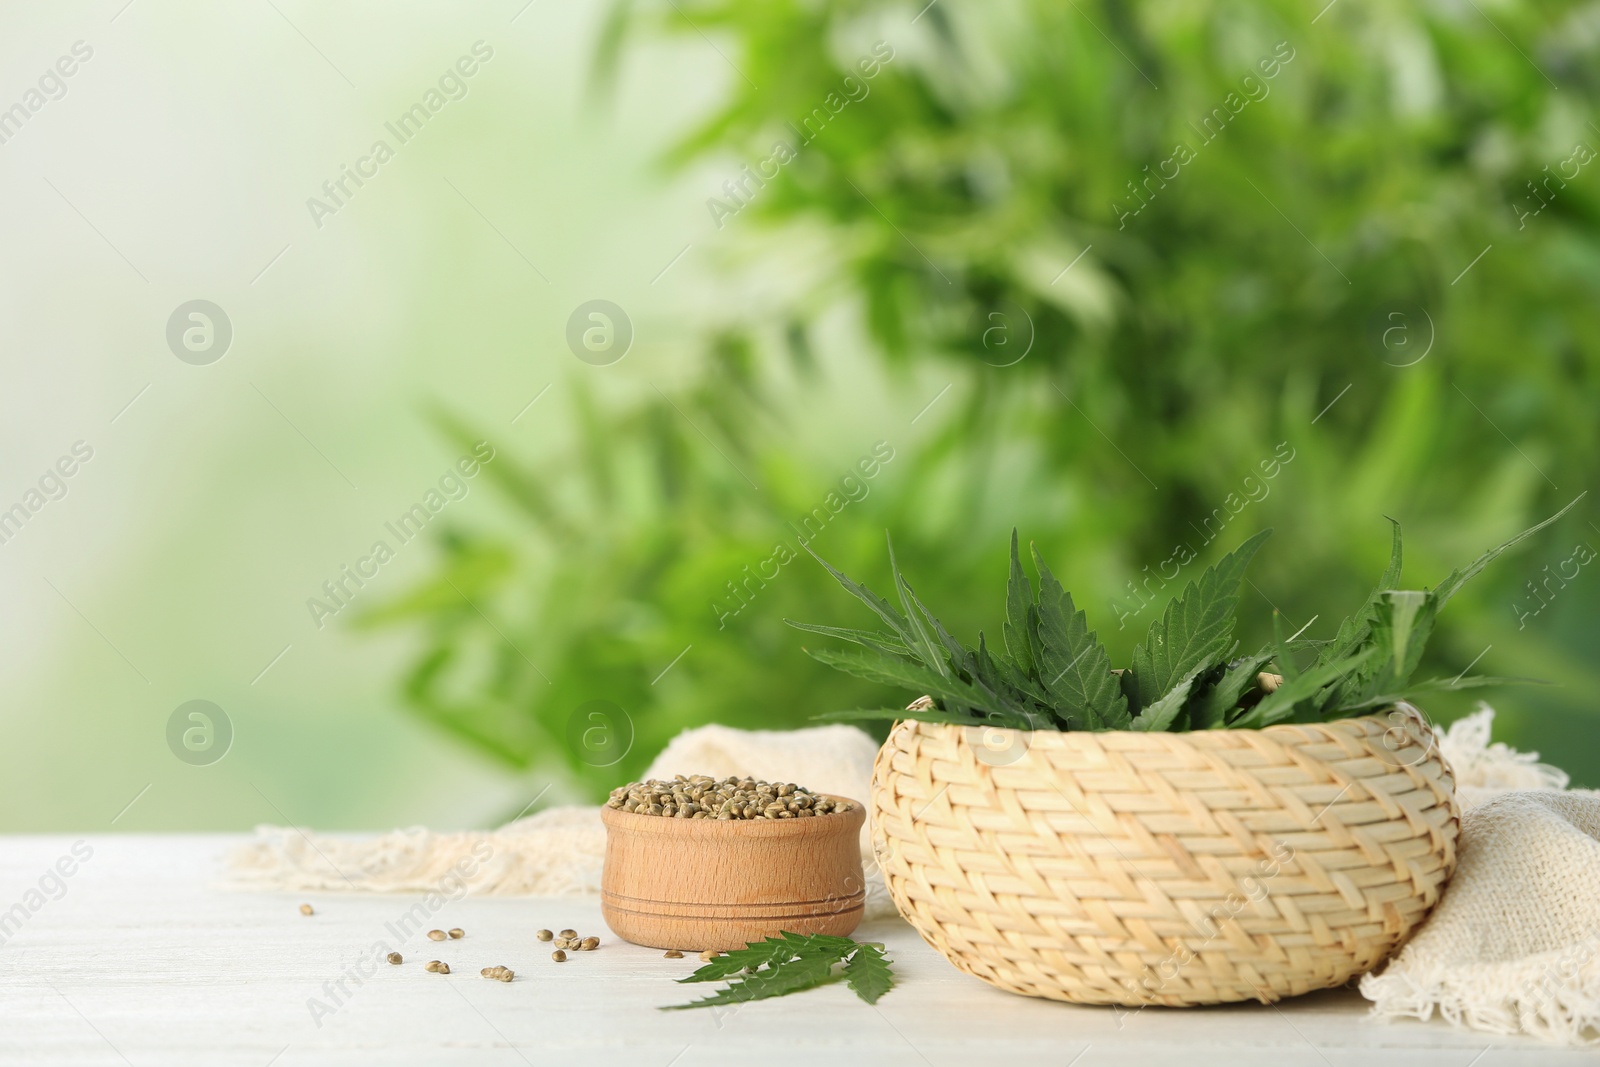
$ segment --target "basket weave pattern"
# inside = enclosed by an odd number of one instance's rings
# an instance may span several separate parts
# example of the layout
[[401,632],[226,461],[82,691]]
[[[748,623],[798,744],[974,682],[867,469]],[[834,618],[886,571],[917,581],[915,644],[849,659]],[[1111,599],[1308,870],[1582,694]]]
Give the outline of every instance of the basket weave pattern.
[[873,781],[873,837],[891,895],[902,915],[959,968],[1012,992],[1082,1003],[1185,1006],[1252,999],[1269,1001],[1339,984],[1380,964],[1429,913],[1454,867],[1459,818],[1451,771],[1438,752],[1431,728],[1415,709],[1402,705],[1384,717],[1185,733],[1012,731],[901,721],[878,754]]

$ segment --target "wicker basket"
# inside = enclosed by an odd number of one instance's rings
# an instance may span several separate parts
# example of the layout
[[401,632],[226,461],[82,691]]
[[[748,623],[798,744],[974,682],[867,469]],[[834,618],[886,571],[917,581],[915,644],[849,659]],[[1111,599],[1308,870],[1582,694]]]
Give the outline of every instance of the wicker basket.
[[877,756],[873,784],[873,838],[889,890],[901,914],[958,968],[1011,992],[1081,1003],[1186,1006],[1252,999],[1268,1002],[1341,983],[1380,964],[1429,913],[1454,867],[1459,818],[1451,770],[1439,754],[1431,728],[1416,709],[1401,704],[1385,715],[1331,722],[1184,733],[1018,731],[900,721]]

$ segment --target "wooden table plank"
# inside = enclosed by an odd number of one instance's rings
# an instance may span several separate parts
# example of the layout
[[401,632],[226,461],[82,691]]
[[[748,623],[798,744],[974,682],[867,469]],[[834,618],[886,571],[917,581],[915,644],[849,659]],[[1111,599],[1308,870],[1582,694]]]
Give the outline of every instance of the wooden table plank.
[[[888,944],[901,983],[874,1008],[837,986],[719,1011],[663,1012],[656,1009],[701,993],[672,983],[699,964],[622,943],[603,927],[595,899],[458,899],[429,914],[424,896],[242,894],[214,888],[221,858],[241,836],[100,835],[81,839],[90,858],[73,861],[73,836],[0,837],[0,1059],[7,1063],[145,1065],[494,1064],[579,1063],[582,1067],[853,1063],[912,1067],[1183,1062],[1187,1067],[1273,1065],[1495,1067],[1511,1064],[1592,1062],[1592,1054],[1421,1023],[1384,1024],[1365,1017],[1366,1004],[1352,989],[1326,992],[1279,1004],[1125,1013],[1012,996],[959,973],[898,920],[874,923],[856,935]],[[603,937],[603,948],[555,965],[533,931],[567,926]],[[468,937],[440,944],[399,928],[418,906],[429,927],[463,927]],[[484,980],[479,968],[504,963],[519,975],[510,985]],[[421,965],[434,957],[453,965],[449,977],[426,973]],[[399,968],[380,960],[390,946],[407,958]],[[302,898],[316,906],[314,917],[299,915]],[[50,877],[63,856],[70,877]]]

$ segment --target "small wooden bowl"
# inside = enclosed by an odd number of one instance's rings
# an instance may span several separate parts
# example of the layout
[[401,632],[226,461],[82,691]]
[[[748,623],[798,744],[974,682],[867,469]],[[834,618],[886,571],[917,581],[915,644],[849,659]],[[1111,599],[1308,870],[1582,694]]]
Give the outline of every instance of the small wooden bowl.
[[686,950],[733,949],[785,931],[845,936],[854,930],[862,918],[865,896],[858,835],[865,818],[865,805],[852,800],[850,810],[812,817],[780,820],[700,820],[641,815],[603,806],[601,815],[608,832],[601,890],[602,914],[611,930],[627,941],[649,947]]

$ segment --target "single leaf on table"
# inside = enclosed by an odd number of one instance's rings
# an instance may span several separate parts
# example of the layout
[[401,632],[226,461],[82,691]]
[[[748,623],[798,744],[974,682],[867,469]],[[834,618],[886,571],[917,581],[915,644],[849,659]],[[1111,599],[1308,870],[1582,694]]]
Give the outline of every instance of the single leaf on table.
[[1157,702],[1187,676],[1219,663],[1233,645],[1234,613],[1237,606],[1239,586],[1251,560],[1271,531],[1257,533],[1185,586],[1181,596],[1169,603],[1162,615],[1152,626],[1143,644],[1134,651],[1130,678],[1124,678],[1124,691],[1131,689],[1139,710]]
[[882,946],[869,943],[861,943],[849,958],[844,969],[845,978],[850,988],[866,1003],[873,1004],[893,987],[894,976]]
[[1034,547],[1033,560],[1038,573],[1037,630],[1039,639],[1038,676],[1061,712],[1069,715],[1080,708],[1087,728],[1127,729],[1131,717],[1117,676],[1112,673],[1110,656],[1093,631],[1088,631],[1085,612],[1077,609],[1071,596],[1049,570]]
[[851,938],[837,935],[828,935],[819,933],[803,934],[791,931],[780,931],[780,936],[792,944],[811,947],[832,947],[847,952],[859,944]]
[[794,955],[792,951],[789,957],[731,982],[728,986],[712,995],[684,1004],[665,1006],[660,1010],[677,1010],[765,999],[813,988],[844,977],[833,969],[842,956],[837,949],[830,949],[802,955]]
[[783,937],[770,937],[758,942],[750,943],[744,948],[727,951],[716,957],[687,977],[676,980],[680,983],[719,981],[748,968],[753,971],[763,966],[792,957],[796,951],[797,944]]
[[[665,1006],[661,1010],[677,1010],[759,1000],[813,988],[843,979],[857,995],[871,1005],[893,986],[893,975],[881,944],[859,943],[845,937],[786,932],[719,955],[680,983],[729,980],[729,985],[710,996],[684,1004]],[[846,963],[842,971],[834,969],[841,962]]]

